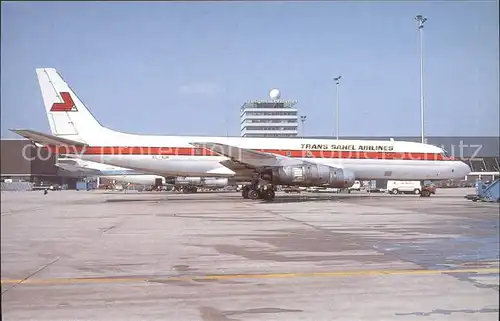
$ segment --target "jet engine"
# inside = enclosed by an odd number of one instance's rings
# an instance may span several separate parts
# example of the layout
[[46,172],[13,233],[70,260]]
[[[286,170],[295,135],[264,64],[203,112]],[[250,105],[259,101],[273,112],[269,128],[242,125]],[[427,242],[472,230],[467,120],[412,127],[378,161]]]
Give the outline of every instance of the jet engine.
[[216,178],[218,177],[212,178],[208,177],[203,179],[204,183],[202,186],[222,188],[227,186],[229,182],[228,183],[228,178]]
[[275,184],[280,185],[320,186],[339,188],[346,188],[352,186],[355,180],[355,174],[347,170],[318,164],[304,162],[304,164],[298,165],[279,167],[273,171],[273,180]]

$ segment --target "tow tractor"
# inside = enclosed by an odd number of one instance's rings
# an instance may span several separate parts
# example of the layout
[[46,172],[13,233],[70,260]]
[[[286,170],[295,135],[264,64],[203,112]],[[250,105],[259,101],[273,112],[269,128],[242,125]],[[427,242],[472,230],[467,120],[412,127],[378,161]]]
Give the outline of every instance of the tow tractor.
[[435,186],[433,185],[423,185],[420,193],[420,197],[429,197],[432,195],[430,194],[435,194]]

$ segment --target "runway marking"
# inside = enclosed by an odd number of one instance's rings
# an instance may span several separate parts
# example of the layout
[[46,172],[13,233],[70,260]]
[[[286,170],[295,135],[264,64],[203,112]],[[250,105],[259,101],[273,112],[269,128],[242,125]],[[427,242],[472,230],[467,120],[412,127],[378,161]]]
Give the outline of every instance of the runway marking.
[[483,274],[494,273],[500,273],[500,268],[472,268],[468,269],[442,270],[367,270],[349,271],[327,272],[291,273],[253,274],[236,274],[216,275],[194,276],[153,277],[149,278],[145,277],[111,277],[89,278],[65,278],[14,280],[16,279],[5,279],[1,280],[1,284],[30,284],[34,285],[53,284],[69,284],[112,283],[150,282],[186,281],[209,280],[253,279],[299,278],[312,277],[339,277],[362,276],[403,275],[433,275],[446,274],[469,273]]
[[38,269],[24,278],[25,279],[17,280],[20,282],[15,282],[15,283],[12,287],[8,288],[2,290],[2,294],[3,294],[19,285],[28,280],[33,276],[37,274],[45,269],[55,263],[60,259],[58,258],[57,258],[52,261],[42,266]]

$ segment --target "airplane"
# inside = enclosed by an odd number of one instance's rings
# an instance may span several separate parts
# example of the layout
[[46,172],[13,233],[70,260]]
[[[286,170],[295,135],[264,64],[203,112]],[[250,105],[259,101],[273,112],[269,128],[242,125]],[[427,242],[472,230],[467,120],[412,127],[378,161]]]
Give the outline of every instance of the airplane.
[[196,193],[198,187],[202,187],[212,189],[223,188],[228,186],[229,182],[228,178],[208,177],[165,177],[137,172],[131,169],[103,164],[84,160],[76,158],[65,158],[59,157],[54,165],[65,170],[73,172],[77,172],[91,176],[97,176],[124,183],[128,183],[141,185],[160,186],[173,185],[176,189],[185,193],[190,192]]
[[16,133],[29,139],[55,153],[125,168],[160,176],[215,177],[225,177],[245,182],[242,192],[242,198],[274,200],[277,185],[310,187],[317,186],[336,188],[347,188],[353,185],[355,180],[389,179],[394,180],[442,180],[465,177],[470,171],[470,167],[463,162],[449,157],[444,150],[436,146],[421,143],[400,141],[323,139],[311,138],[278,138],[218,137],[143,135],[120,132],[101,125],[60,75],[55,68],[37,68],[36,71],[52,135],[25,129],[11,129]]

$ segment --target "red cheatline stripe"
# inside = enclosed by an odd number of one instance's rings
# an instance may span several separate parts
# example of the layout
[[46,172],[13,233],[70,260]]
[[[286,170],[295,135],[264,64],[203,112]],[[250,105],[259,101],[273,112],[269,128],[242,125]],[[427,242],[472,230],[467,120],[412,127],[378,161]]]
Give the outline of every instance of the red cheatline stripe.
[[[75,146],[47,146],[52,152],[60,154],[74,154],[76,153],[86,155],[157,155],[180,156],[218,156],[218,154],[206,149],[200,148],[178,147],[144,147],[96,146],[83,148]],[[256,149],[258,151],[277,154],[290,157],[332,158],[353,159],[383,159],[406,160],[437,160],[441,161],[450,160],[454,158],[445,158],[442,154],[432,153],[373,152],[365,151],[324,151],[292,150]]]

